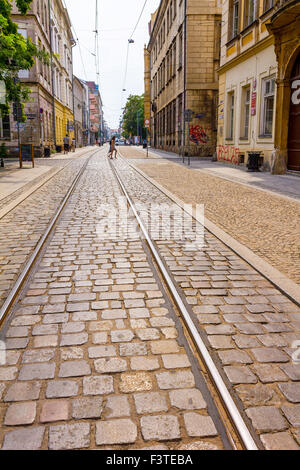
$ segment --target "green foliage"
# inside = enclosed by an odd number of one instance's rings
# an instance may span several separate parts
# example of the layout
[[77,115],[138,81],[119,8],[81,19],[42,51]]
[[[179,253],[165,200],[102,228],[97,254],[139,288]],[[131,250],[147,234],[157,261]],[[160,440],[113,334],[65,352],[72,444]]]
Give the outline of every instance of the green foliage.
[[127,100],[123,118],[123,128],[124,130],[123,135],[126,139],[137,134],[137,107],[139,111],[139,134],[143,139],[146,138],[146,130],[144,126],[144,95],[138,96],[140,95],[130,95]]
[[[3,115],[9,112],[9,104],[13,101],[23,103],[28,101],[30,90],[17,79],[19,70],[29,70],[35,63],[34,57],[39,57],[44,63],[49,64],[49,55],[43,51],[37,46],[33,44],[30,38],[24,38],[18,31],[18,26],[11,20],[12,0],[0,0],[0,80],[5,81],[6,91],[6,104],[0,104],[0,113]],[[21,14],[25,15],[30,7],[32,0],[16,0],[16,4]],[[23,112],[23,121],[27,120]]]
[[3,142],[0,146],[0,158],[3,158],[7,156],[7,151],[6,147],[4,143]]

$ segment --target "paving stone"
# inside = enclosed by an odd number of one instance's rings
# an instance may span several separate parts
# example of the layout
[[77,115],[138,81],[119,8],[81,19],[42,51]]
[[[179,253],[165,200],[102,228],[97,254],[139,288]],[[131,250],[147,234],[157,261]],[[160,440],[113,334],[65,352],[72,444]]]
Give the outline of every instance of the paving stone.
[[106,345],[104,346],[96,346],[88,348],[89,357],[91,358],[108,357],[116,356],[116,350],[115,346]]
[[262,434],[261,433],[260,438],[266,450],[276,450],[274,451],[283,450],[299,450],[299,447],[290,434],[291,433],[285,432],[277,432],[279,433],[266,434]]
[[287,423],[277,408],[273,406],[258,406],[260,407],[248,408],[246,411],[246,413],[251,420],[254,428],[261,432],[268,432],[279,431],[287,429]]
[[83,361],[68,361],[61,364],[60,367],[58,376],[63,378],[66,377],[71,377],[86,376],[91,374],[91,370],[89,365],[87,361],[81,360]]
[[161,354],[174,353],[179,352],[180,349],[176,340],[161,340],[159,341],[154,341],[150,343],[151,350],[153,354]]
[[234,335],[233,338],[237,346],[242,349],[245,348],[253,348],[258,347],[260,346],[260,342],[254,337],[238,335]]
[[191,365],[188,356],[185,354],[168,354],[166,355],[162,355],[163,364],[166,369],[181,368],[190,367]]
[[269,363],[287,362],[290,360],[289,359],[286,353],[276,348],[269,348],[266,347],[262,348],[255,348],[251,349],[251,353],[253,354],[255,358],[258,362]]
[[36,325],[32,330],[32,334],[33,336],[52,335],[56,335],[58,332],[58,325],[54,324],[49,324],[51,325]]
[[67,348],[60,349],[61,356],[61,360],[64,361],[74,359],[81,359],[84,357],[84,353],[82,349],[78,347],[65,347]]
[[129,312],[130,318],[134,319],[145,318],[149,318],[150,316],[149,309],[141,307],[142,308],[133,308],[129,309]]
[[300,426],[300,405],[289,406],[285,405],[286,406],[282,406],[281,408],[286,418],[287,418],[291,425],[295,427]]
[[44,315],[43,319],[43,323],[46,324],[55,324],[64,323],[68,322],[69,316],[70,315],[62,313],[60,314],[50,314]]
[[114,342],[130,342],[134,337],[135,336],[132,330],[125,329],[123,330],[113,330],[110,332],[111,336],[111,341]]
[[210,326],[205,327],[205,330],[208,335],[230,335],[234,333],[235,333],[235,331],[233,327],[231,325],[221,324],[222,325]]
[[136,334],[140,340],[144,341],[160,339],[160,335],[158,330],[154,328],[145,328],[141,329],[137,329],[136,331]]
[[122,372],[127,370],[127,362],[125,359],[115,358],[107,358],[103,359],[98,359],[94,361],[95,369],[96,372],[101,373],[105,373]]
[[76,312],[72,314],[72,321],[77,322],[95,321],[98,317],[97,312],[87,311],[83,311],[81,312]]
[[68,419],[69,411],[68,413],[69,406],[67,401],[57,400],[51,400],[51,401],[43,403],[40,418],[40,422],[43,423],[54,422],[59,421],[63,421]]
[[103,310],[101,314],[101,318],[106,319],[111,319],[109,320],[118,319],[123,319],[127,318],[127,315],[125,310],[123,309],[113,309],[109,310],[109,309],[107,310]]
[[65,334],[61,335],[60,347],[61,346],[67,346],[80,345],[85,344],[88,340],[88,334],[86,333],[79,333],[77,334]]
[[113,327],[113,322],[109,320],[105,321],[93,321],[89,323],[89,330],[92,331],[110,331]]
[[6,334],[6,337],[25,337],[29,336],[29,327],[23,326],[19,326],[21,327],[13,327],[9,328]]
[[212,419],[208,416],[204,416],[194,412],[190,412],[188,413],[184,413],[184,419],[185,425],[187,432],[190,437],[203,437],[214,436],[218,434]]
[[286,384],[279,384],[279,387],[282,392],[287,399],[289,401],[293,403],[300,403],[300,383],[288,383]]
[[100,397],[83,397],[85,398],[80,398],[72,401],[72,417],[76,419],[93,419],[100,418],[103,410],[102,405],[103,399]]
[[243,334],[256,335],[260,335],[265,333],[265,331],[263,327],[260,324],[256,323],[238,323],[237,325],[236,323],[236,328]]
[[127,444],[136,442],[137,436],[137,426],[129,419],[115,419],[115,420],[103,422],[96,422],[96,444],[99,445]]
[[200,305],[202,306],[197,306],[193,307],[193,312],[196,314],[215,314],[219,313],[218,308],[214,305]]
[[300,363],[296,364],[289,364],[281,366],[280,367],[291,380],[296,381],[300,381]]
[[158,392],[151,392],[149,393],[141,393],[133,395],[137,412],[138,414],[142,414],[153,413],[163,411],[168,411],[168,407],[167,402],[165,396]]
[[130,407],[129,402],[127,396],[111,396],[107,398],[105,410],[106,416],[108,418],[117,418],[126,416],[130,416]]
[[66,333],[78,333],[82,332],[85,328],[85,324],[82,322],[71,322],[63,324],[61,329],[61,333],[65,334]]
[[58,345],[58,335],[47,335],[43,336],[35,336],[33,340],[33,345],[35,348],[54,347]]
[[46,398],[62,398],[74,396],[78,394],[78,390],[79,390],[78,384],[74,381],[63,381],[59,380],[61,381],[52,381],[48,382],[46,390]]
[[203,450],[208,451],[215,450],[219,450],[218,446],[215,445],[210,443],[211,442],[199,441],[194,441],[191,443],[186,444],[182,444],[176,448],[178,449],[176,450],[187,450],[185,451],[192,450]]
[[220,357],[222,364],[226,364],[224,365],[231,364],[239,363],[242,364],[249,364],[253,362],[252,360],[246,352],[233,349],[229,350],[223,351],[218,352],[218,356]]
[[247,366],[226,366],[225,365],[224,370],[228,378],[232,384],[254,383],[257,383],[257,379],[256,377]]
[[130,359],[130,365],[132,370],[155,370],[160,368],[159,362],[157,358],[139,357],[134,357]]
[[36,402],[28,401],[25,403],[15,403],[9,406],[6,413],[4,421],[4,425],[9,426],[32,424],[34,422],[36,414]]
[[83,394],[86,395],[100,395],[109,394],[114,392],[114,386],[113,377],[107,375],[101,375],[103,376],[98,376],[84,377],[83,382]]
[[135,343],[121,343],[119,346],[120,356],[130,356],[147,355],[147,345],[141,342],[137,342]]
[[181,437],[178,419],[176,416],[170,415],[163,415],[161,416],[143,416],[140,421],[141,423],[141,429],[144,440],[156,440],[160,441],[178,439]]
[[201,409],[206,408],[206,404],[201,393],[198,389],[185,389],[183,390],[174,390],[169,392],[171,405],[177,408],[182,409],[186,409],[190,410]]
[[134,392],[151,390],[153,387],[153,382],[151,374],[144,372],[138,372],[134,373],[125,373],[121,374],[120,379],[119,386],[120,392],[125,393],[130,393]]
[[28,350],[23,353],[22,360],[23,363],[46,362],[50,362],[49,361],[54,358],[55,353],[55,349],[39,349],[37,350]]
[[12,431],[5,434],[3,443],[2,450],[39,450],[41,447],[45,430],[43,426],[28,428],[17,430]]
[[152,327],[163,327],[174,326],[175,324],[173,320],[169,318],[165,317],[156,317],[154,318],[150,318],[150,320],[149,320]]
[[189,371],[171,371],[173,372],[168,372],[156,373],[157,382],[160,389],[185,388],[189,388],[195,386],[194,378],[193,374]]
[[86,423],[78,423],[74,424],[53,426],[49,427],[49,450],[66,450],[86,448],[90,446],[90,424]]
[[244,405],[245,406],[250,406],[266,405],[273,404],[273,405],[281,403],[281,399],[276,391],[270,386],[258,384],[252,386],[246,385],[242,385],[236,388],[236,390]]
[[103,344],[107,343],[108,339],[108,335],[107,332],[97,332],[99,333],[94,333],[92,336],[92,340],[93,344]]
[[25,349],[27,346],[29,342],[30,341],[26,338],[9,338],[11,339],[6,339],[5,344],[5,346],[6,350]]
[[259,378],[262,383],[279,382],[286,381],[288,380],[286,375],[282,372],[278,366],[267,364],[254,364],[253,369],[256,374]]
[[43,379],[49,379],[54,378],[55,372],[55,367],[56,367],[55,363],[42,363],[38,364],[25,364],[21,369],[19,375],[19,380],[26,381],[26,380]]

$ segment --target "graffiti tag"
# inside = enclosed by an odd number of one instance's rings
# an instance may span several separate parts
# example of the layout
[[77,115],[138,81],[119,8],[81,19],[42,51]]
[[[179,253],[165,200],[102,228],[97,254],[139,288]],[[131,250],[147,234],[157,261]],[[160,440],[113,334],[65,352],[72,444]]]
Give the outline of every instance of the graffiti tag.
[[207,144],[209,139],[209,138],[202,126],[198,125],[194,125],[190,127],[190,140],[197,145],[201,144],[199,143],[206,144]]
[[239,148],[237,147],[232,146],[228,145],[221,145],[219,146],[218,147],[218,161],[228,161],[234,164],[238,165],[239,163]]

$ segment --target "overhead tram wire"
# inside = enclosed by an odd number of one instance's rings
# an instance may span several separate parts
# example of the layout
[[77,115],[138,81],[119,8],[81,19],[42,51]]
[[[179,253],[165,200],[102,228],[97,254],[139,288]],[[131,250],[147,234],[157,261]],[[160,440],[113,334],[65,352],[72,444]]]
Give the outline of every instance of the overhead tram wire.
[[121,96],[121,110],[122,112],[123,98],[123,94],[126,90],[126,84],[128,67],[129,51],[129,45],[134,42],[132,38],[138,26],[140,21],[146,5],[148,0],[145,0],[145,1],[138,19],[136,24],[133,30],[131,35],[128,40],[126,57],[125,70],[124,78]]

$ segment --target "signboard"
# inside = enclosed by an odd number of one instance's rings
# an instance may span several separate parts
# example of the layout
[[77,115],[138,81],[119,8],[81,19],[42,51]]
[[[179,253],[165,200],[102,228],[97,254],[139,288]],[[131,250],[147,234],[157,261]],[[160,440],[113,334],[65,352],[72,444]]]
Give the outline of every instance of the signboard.
[[189,110],[185,110],[184,113],[184,118],[186,122],[191,122],[193,117],[194,112],[192,110],[188,109]]
[[144,124],[145,128],[149,128],[150,126],[150,121],[147,119],[145,119]]
[[20,161],[23,162],[28,161],[32,162],[32,166],[34,167],[34,154],[33,145],[31,144],[21,144],[20,147]]
[[253,91],[251,95],[251,116],[254,116],[256,113],[256,95],[257,95],[256,91]]

